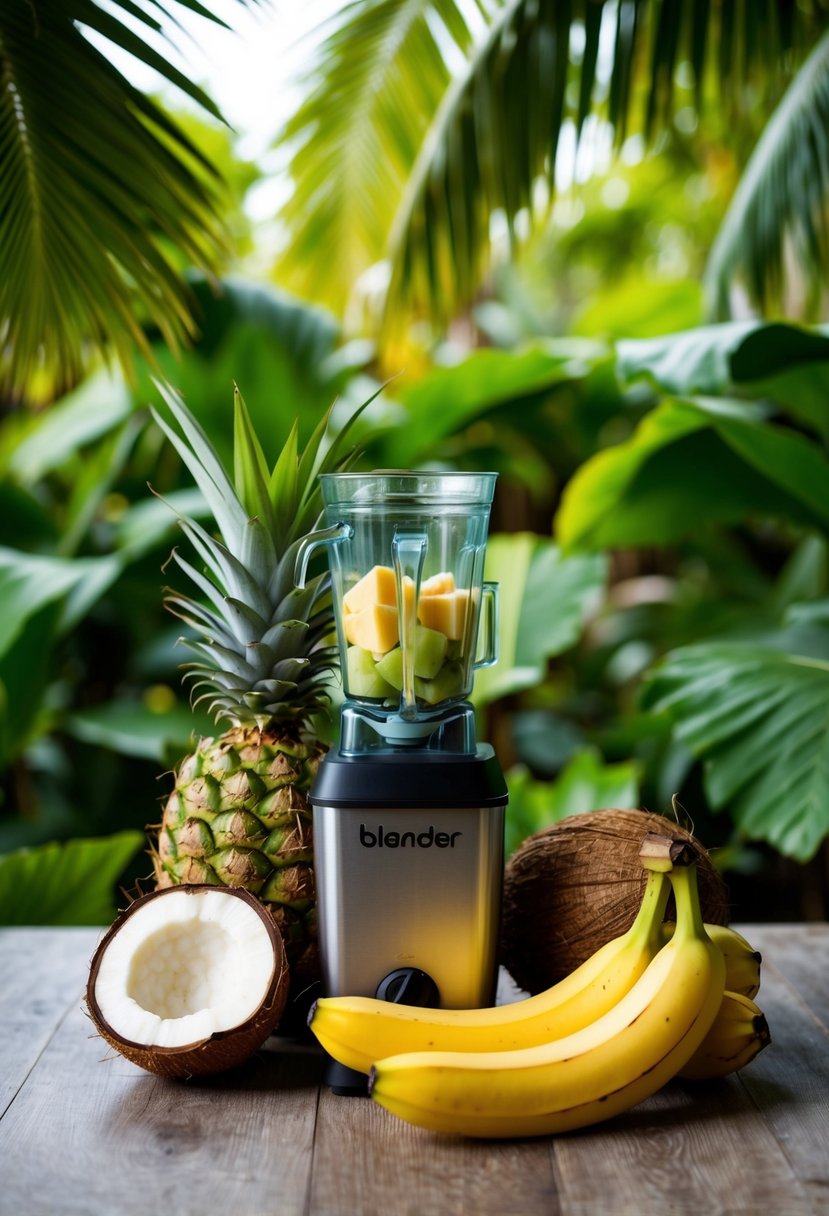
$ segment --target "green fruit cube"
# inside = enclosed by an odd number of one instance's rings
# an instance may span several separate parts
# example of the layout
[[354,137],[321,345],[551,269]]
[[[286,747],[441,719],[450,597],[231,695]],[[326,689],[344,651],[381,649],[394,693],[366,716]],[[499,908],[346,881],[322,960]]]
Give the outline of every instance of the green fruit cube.
[[403,685],[403,657],[401,647],[395,647],[380,659],[376,665],[376,671],[390,686],[398,691],[402,691]]
[[[415,629],[414,642],[414,676],[429,680],[435,678],[440,670],[446,658],[449,643],[445,635],[437,631],[418,624]],[[396,647],[383,656],[377,663],[376,668],[380,675],[393,687],[399,691],[403,689],[403,653],[401,647]]]
[[377,699],[384,699],[392,694],[393,688],[379,672],[370,652],[358,646],[350,646],[347,651],[346,690],[349,695]]
[[446,659],[449,642],[445,634],[439,631],[417,624],[415,632],[414,663],[414,672],[416,677],[430,680],[436,677]]
[[447,660],[433,679],[415,678],[415,695],[431,705],[462,696],[465,692],[463,667],[461,663]]

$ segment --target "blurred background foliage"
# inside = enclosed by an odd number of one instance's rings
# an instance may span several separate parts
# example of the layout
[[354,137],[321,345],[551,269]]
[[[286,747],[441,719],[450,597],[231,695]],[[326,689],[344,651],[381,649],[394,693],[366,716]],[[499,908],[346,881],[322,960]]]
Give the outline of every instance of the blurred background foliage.
[[[510,778],[508,849],[559,816],[613,804],[668,810],[674,793],[726,875],[737,919],[826,917],[829,904],[829,332],[826,285],[829,190],[829,14],[818,1],[656,0],[362,0],[330,7],[296,113],[276,139],[281,168],[244,157],[207,93],[182,76],[147,33],[170,35],[160,6],[75,0],[11,0],[0,14],[0,747],[0,923],[104,923],[113,908],[114,888],[147,878],[143,828],[158,818],[170,767],[211,724],[192,712],[179,687],[178,626],[161,608],[178,510],[198,513],[201,499],[149,414],[158,375],[178,387],[221,451],[231,451],[233,381],[240,385],[269,457],[298,415],[304,438],[333,400],[335,421],[389,379],[359,425],[364,467],[492,468],[500,472],[486,575],[501,582],[501,661],[477,679],[476,711]],[[289,181],[276,256],[247,204],[251,190],[277,171]],[[93,31],[154,66],[179,93],[139,94],[89,34]],[[84,102],[36,69],[60,53],[90,85]],[[212,6],[174,0],[181,18],[208,21]]]

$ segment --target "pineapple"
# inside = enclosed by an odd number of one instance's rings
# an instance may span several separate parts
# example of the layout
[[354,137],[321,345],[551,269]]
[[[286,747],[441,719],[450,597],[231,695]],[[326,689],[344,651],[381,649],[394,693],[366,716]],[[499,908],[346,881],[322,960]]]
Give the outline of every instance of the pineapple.
[[294,584],[294,565],[300,542],[317,524],[321,509],[317,474],[350,466],[355,453],[342,455],[343,441],[359,410],[323,453],[328,418],[323,419],[300,456],[296,422],[271,473],[238,388],[234,400],[234,471],[231,479],[199,423],[175,394],[161,390],[180,433],[155,413],[156,420],[174,445],[206,499],[221,537],[217,539],[192,519],[180,518],[180,526],[197,554],[204,573],[175,551],[173,557],[201,594],[198,599],[175,591],[167,595],[166,606],[196,633],[183,641],[198,657],[184,666],[195,704],[206,702],[216,718],[230,725],[221,737],[204,739],[179,765],[152,851],[157,887],[204,882],[248,889],[270,908],[286,947],[295,992],[316,976],[315,896],[311,824],[307,793],[325,749],[311,734],[311,717],[327,705],[326,685],[337,651],[327,642],[334,627],[328,575],[319,575],[299,591]]

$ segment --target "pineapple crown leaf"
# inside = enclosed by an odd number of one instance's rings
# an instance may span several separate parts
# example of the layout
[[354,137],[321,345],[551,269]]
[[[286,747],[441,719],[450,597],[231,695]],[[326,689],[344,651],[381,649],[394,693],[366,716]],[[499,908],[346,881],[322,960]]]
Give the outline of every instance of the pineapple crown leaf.
[[298,471],[299,461],[298,443],[299,433],[299,423],[296,419],[269,478],[268,489],[275,516],[276,533],[279,545],[285,547],[289,542],[291,525],[297,514]]
[[234,384],[234,481],[237,496],[250,517],[262,517],[269,536],[273,539],[277,530],[274,509],[269,490],[270,476],[263,450],[253,427],[249,412],[238,387]]
[[245,512],[213,446],[202,427],[186,407],[178,394],[156,379],[155,384],[172,414],[187,436],[186,442],[153,407],[151,412],[155,420],[177,451],[194,478],[218,524],[220,532],[225,536],[233,536],[246,521]]
[[229,595],[246,603],[262,617],[270,616],[271,606],[264,589],[256,582],[243,564],[220,542],[211,537],[199,524],[191,520],[181,520],[181,527],[214,575],[214,582]]
[[[173,615],[199,633],[203,633],[207,628],[225,644],[231,647],[239,645],[239,639],[229,632],[222,621],[195,601],[186,596],[167,596],[164,601],[165,606]],[[184,645],[187,639],[182,638],[178,640]]]
[[[250,629],[251,618],[260,625],[263,631],[267,624],[247,605],[243,605],[244,610],[241,614],[246,622],[246,628],[240,629],[238,622],[241,602],[223,594],[212,581],[193,568],[187,561],[176,553],[175,561],[191,580],[204,594],[217,611],[210,618],[218,621],[234,635],[237,641],[243,643]],[[183,604],[189,606],[194,602],[190,597],[171,591],[164,600],[172,607]]]

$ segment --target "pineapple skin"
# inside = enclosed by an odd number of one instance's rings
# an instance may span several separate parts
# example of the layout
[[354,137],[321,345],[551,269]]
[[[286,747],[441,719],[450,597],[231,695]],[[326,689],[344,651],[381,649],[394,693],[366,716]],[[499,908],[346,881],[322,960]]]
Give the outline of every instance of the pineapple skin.
[[266,726],[236,725],[218,738],[201,739],[196,750],[182,761],[175,775],[175,787],[167,798],[152,855],[157,888],[196,883],[243,887],[258,896],[271,913],[284,941],[294,991],[319,979],[311,811],[306,797],[326,748],[321,743],[303,738],[295,726],[271,722]]

